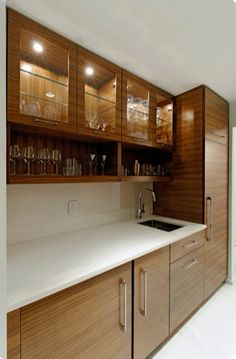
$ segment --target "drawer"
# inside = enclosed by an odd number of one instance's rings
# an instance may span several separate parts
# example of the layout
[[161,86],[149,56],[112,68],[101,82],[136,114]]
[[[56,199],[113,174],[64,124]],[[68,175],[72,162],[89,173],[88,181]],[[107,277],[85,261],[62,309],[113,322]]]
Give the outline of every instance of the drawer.
[[199,248],[192,253],[180,259],[174,263],[170,267],[170,333],[174,330],[201,304],[203,300],[204,292],[204,285],[203,276],[204,272],[203,268],[204,248]]
[[198,248],[199,248],[205,244],[206,236],[206,230],[203,230],[199,232],[185,238],[172,244],[171,245],[170,259],[171,263],[172,263],[178,259],[192,252]]

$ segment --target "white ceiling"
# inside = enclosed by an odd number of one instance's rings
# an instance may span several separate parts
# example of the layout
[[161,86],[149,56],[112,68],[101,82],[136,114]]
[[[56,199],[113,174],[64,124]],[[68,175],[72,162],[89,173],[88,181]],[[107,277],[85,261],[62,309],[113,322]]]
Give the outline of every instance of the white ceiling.
[[185,91],[200,84],[206,84],[229,101],[236,101],[236,5],[230,0],[89,0],[7,0],[7,5],[14,8],[82,45],[105,57],[175,95]]

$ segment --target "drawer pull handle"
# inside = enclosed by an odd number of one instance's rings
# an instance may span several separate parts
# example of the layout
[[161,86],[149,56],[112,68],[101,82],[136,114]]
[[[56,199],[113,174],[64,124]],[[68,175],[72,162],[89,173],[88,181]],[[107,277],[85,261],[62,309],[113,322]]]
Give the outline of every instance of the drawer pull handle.
[[194,265],[198,263],[198,260],[196,259],[194,259],[184,265],[183,268],[187,270],[188,269],[189,269],[194,266]]
[[[120,291],[120,321],[119,325],[121,330],[125,332],[127,331],[127,284],[125,280],[124,279],[120,279],[119,283]],[[122,304],[121,306],[122,301],[123,299],[123,311],[122,308]],[[123,291],[123,295],[122,297],[122,293]]]
[[207,218],[206,222],[207,226],[207,241],[211,241],[212,239],[212,208],[213,206],[212,199],[211,197],[207,197],[207,207],[206,205],[207,209]]
[[147,276],[147,271],[146,271],[143,269],[141,269],[140,272],[141,279],[140,282],[140,312],[143,316],[147,316],[147,295],[148,297],[147,290],[147,283],[148,279]]
[[183,248],[184,247],[186,249],[188,249],[196,245],[197,245],[198,242],[194,240],[194,241],[189,242],[184,244]]
[[43,123],[56,126],[59,125],[59,122],[57,121],[42,119],[40,119],[36,118],[35,120],[34,118],[34,122],[41,123],[39,122]]

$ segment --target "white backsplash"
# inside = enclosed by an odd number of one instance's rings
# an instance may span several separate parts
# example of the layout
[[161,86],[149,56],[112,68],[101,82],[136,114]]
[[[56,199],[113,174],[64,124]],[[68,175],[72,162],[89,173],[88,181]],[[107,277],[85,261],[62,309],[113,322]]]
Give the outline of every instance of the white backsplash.
[[[69,184],[27,185],[8,185],[7,194],[7,242],[10,244],[37,239],[61,233],[83,228],[135,218],[137,213],[138,195],[139,191],[146,187],[152,188],[152,183],[90,183],[88,184]],[[149,193],[144,193],[143,197],[145,205],[145,216],[152,214],[152,201]],[[69,200],[78,200],[78,213],[72,215],[68,215],[67,208]]]

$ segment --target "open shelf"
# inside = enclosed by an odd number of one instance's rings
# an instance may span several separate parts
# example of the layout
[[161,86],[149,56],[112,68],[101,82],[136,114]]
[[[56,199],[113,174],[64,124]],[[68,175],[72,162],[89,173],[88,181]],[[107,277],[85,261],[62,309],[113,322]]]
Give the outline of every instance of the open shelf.
[[55,183],[79,183],[106,182],[118,182],[120,177],[116,176],[106,176],[108,175],[101,176],[103,175],[97,176],[54,176],[32,175],[10,175],[8,181],[9,184],[34,184]]
[[172,180],[172,177],[170,176],[122,176],[121,179],[122,182],[167,182]]

